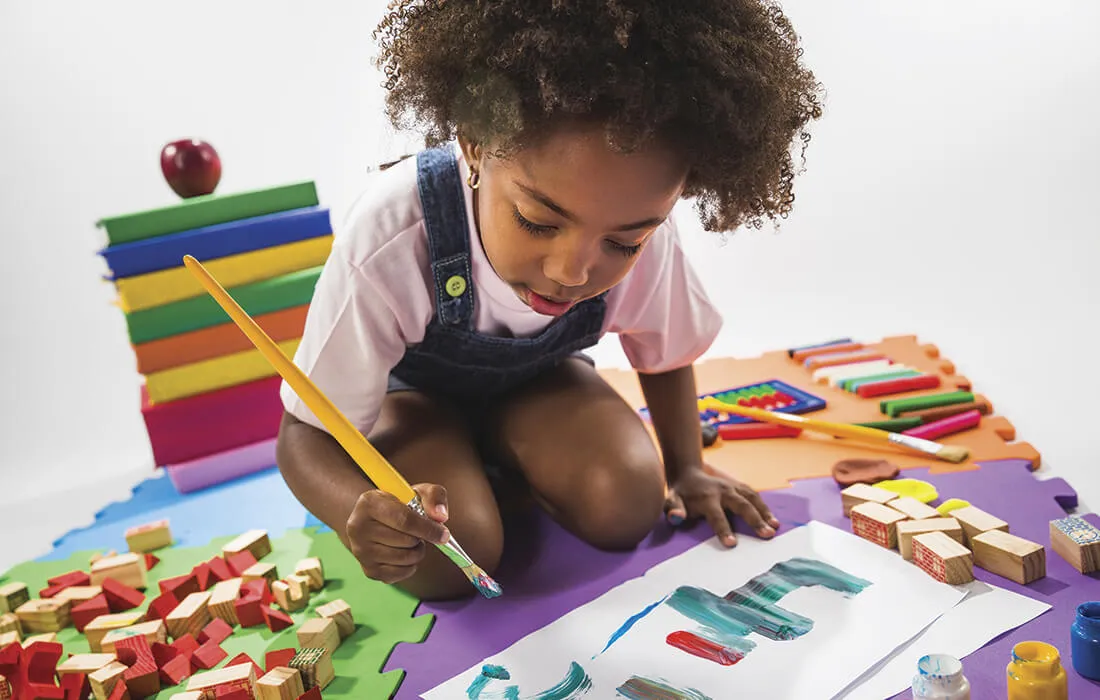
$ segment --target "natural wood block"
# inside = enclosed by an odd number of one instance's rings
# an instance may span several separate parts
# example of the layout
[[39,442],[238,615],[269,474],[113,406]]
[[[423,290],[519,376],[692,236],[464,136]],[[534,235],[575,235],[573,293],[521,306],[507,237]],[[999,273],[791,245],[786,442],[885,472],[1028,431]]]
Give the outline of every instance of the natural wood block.
[[269,671],[256,682],[257,700],[297,700],[305,691],[301,675],[298,670],[287,667],[275,667]]
[[211,615],[207,607],[212,591],[203,591],[189,594],[165,619],[168,631],[174,640],[189,633],[197,638],[203,627],[211,621]]
[[986,570],[1024,585],[1045,576],[1046,571],[1045,548],[1041,545],[1000,530],[990,530],[973,536],[970,541],[974,559],[974,564]]
[[9,682],[3,674],[0,674],[0,700],[12,700],[13,691]]
[[1049,528],[1052,549],[1078,571],[1085,574],[1100,570],[1100,529],[1080,517],[1070,516],[1065,518],[1050,521]]
[[888,506],[905,514],[910,518],[916,520],[938,518],[942,515],[936,509],[916,499],[909,496],[902,496],[889,502]]
[[950,584],[963,584],[973,580],[973,555],[965,546],[941,531],[932,531],[915,535],[912,539],[913,562],[936,580]]
[[185,691],[172,696],[171,700],[206,700],[202,691]]
[[58,632],[71,624],[71,602],[66,600],[51,599],[31,599],[19,607],[15,612],[24,633]]
[[257,530],[246,531],[223,546],[223,554],[234,554],[246,550],[250,551],[254,558],[258,561],[271,552],[270,541],[266,530]]
[[239,624],[235,603],[240,596],[242,578],[233,578],[218,583],[211,589],[207,607],[211,616],[221,619],[233,626]]
[[906,515],[887,506],[874,502],[864,502],[853,507],[850,512],[852,533],[889,549],[897,548],[897,523],[909,519]]
[[111,630],[104,635],[100,642],[100,648],[104,653],[116,651],[116,643],[123,639],[136,636],[143,636],[151,646],[154,642],[167,643],[167,628],[165,622],[159,618],[137,624]]
[[938,517],[919,520],[910,520],[900,521],[897,525],[898,547],[900,553],[905,560],[912,560],[912,540],[915,535],[927,532],[940,531],[952,538],[960,544],[964,542],[963,532],[960,524],[952,517]]
[[845,488],[840,492],[842,505],[845,516],[850,516],[851,509],[857,505],[870,502],[880,504],[885,504],[897,498],[897,494],[868,484],[858,483]]
[[20,639],[22,639],[23,630],[20,618],[13,612],[0,614],[0,633],[5,633],[14,631],[18,634]]
[[122,678],[128,667],[120,662],[114,661],[89,674],[88,678],[94,697],[98,700],[108,700],[115,686]]
[[309,619],[298,627],[297,632],[298,648],[325,648],[330,654],[334,654],[342,641],[335,620],[323,617]]
[[334,679],[335,675],[332,663],[331,656],[328,651],[322,648],[304,648],[299,650],[291,660],[288,666],[299,671],[302,677],[303,685],[306,691],[316,687],[322,690]]
[[22,643],[24,647],[29,646],[35,642],[50,643],[55,643],[58,641],[56,632],[50,632],[48,633],[44,633],[28,636]]
[[211,689],[223,684],[245,683],[251,693],[255,694],[256,675],[254,665],[250,662],[227,666],[221,669],[213,670],[197,673],[190,678],[186,690],[191,691],[202,691],[206,689]]
[[58,665],[56,670],[59,675],[63,675],[69,673],[79,673],[87,675],[92,673],[102,668],[115,661],[116,657],[114,653],[88,653],[74,655]]
[[137,553],[151,552],[161,548],[171,546],[173,539],[168,520],[164,519],[129,528],[125,533],[125,536],[130,552]]
[[292,595],[303,598],[308,602],[311,596],[311,582],[308,576],[297,574],[290,574],[284,579],[290,587]]
[[307,587],[304,594],[302,584],[297,581],[293,587],[288,581],[279,580],[272,584],[271,588],[274,599],[281,609],[287,612],[293,612],[305,608],[308,604],[309,600]]
[[101,585],[105,579],[112,578],[119,582],[140,590],[147,588],[147,573],[144,555],[132,552],[101,559],[95,562],[91,567],[91,585]]
[[273,563],[258,562],[258,563],[250,567],[242,574],[244,582],[261,579],[266,579],[269,585],[274,583],[278,578],[277,566]]
[[12,613],[31,598],[26,584],[19,582],[11,582],[0,586],[0,614],[8,613]]
[[997,530],[1009,533],[1009,527],[1006,522],[974,506],[968,506],[951,511],[951,516],[958,520],[963,529],[964,535],[964,544],[968,544],[973,537],[986,531]]
[[294,573],[306,577],[309,581],[309,587],[310,591],[319,591],[323,589],[325,580],[323,566],[321,560],[317,557],[310,557],[299,561],[296,565]]
[[64,589],[54,596],[54,599],[71,601],[74,606],[78,604],[89,600],[102,593],[102,586],[74,586]]
[[102,652],[101,642],[107,633],[113,630],[134,625],[142,621],[144,614],[140,611],[129,611],[120,613],[100,615],[94,619],[85,626],[84,633],[92,652]]
[[319,616],[330,618],[336,623],[341,639],[345,639],[353,634],[355,630],[355,624],[350,606],[342,599],[336,599],[324,605],[317,607],[315,611]]
[[22,641],[20,632],[16,630],[11,630],[6,632],[0,632],[0,649],[9,645],[10,644],[20,642]]

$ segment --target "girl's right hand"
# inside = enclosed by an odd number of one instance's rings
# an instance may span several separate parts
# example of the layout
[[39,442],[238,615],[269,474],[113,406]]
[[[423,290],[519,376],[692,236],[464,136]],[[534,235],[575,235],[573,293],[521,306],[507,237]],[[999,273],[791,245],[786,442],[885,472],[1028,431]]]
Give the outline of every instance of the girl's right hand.
[[443,524],[447,519],[446,492],[442,486],[431,484],[419,484],[412,487],[418,492],[429,518],[424,518],[389,493],[376,489],[362,493],[347,521],[347,534],[351,551],[361,564],[365,574],[370,578],[391,584],[408,578],[414,574],[426,551],[426,543],[444,544],[450,536],[449,531]]

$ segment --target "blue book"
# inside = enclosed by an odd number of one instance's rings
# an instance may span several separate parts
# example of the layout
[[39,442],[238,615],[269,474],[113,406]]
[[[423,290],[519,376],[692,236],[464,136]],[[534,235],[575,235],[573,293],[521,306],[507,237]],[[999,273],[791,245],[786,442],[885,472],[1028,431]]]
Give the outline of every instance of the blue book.
[[188,254],[200,261],[204,261],[281,245],[333,233],[328,208],[313,206],[248,218],[112,246],[102,249],[98,254],[105,259],[112,273],[109,279],[121,279],[182,266],[182,258]]

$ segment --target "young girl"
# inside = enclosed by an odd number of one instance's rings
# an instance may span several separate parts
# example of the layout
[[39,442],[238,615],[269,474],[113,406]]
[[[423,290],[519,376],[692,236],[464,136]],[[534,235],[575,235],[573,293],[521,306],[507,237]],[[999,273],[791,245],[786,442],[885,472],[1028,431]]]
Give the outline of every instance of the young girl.
[[[501,480],[513,474],[562,526],[597,548],[630,549],[646,536],[664,513],[671,520],[704,518],[727,547],[736,544],[728,513],[738,514],[763,538],[780,525],[752,488],[704,466],[692,364],[716,338],[722,320],[687,261],[670,214],[680,198],[694,198],[706,229],[721,232],[787,214],[792,202],[792,144],[809,141],[803,127],[820,114],[818,88],[785,15],[768,0],[551,0],[440,0],[395,2],[379,27],[390,117],[396,125],[424,127],[430,148],[387,168],[354,207],[317,285],[296,362],[415,487],[432,519],[425,519],[372,485],[296,395],[284,385],[285,416],[278,440],[278,464],[295,497],[340,535],[369,577],[401,586],[423,600],[472,594],[462,572],[427,543],[444,541],[451,533],[491,576],[500,560],[504,535],[500,508],[516,496],[496,493]],[[615,332],[640,381],[660,448],[656,449],[636,411],[602,380],[582,351]]]

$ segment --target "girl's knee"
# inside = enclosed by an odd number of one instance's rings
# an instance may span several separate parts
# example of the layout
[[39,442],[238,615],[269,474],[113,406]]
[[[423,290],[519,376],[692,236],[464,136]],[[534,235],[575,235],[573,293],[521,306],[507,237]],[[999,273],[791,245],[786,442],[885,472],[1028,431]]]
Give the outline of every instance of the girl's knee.
[[578,535],[594,546],[610,550],[633,549],[649,534],[660,517],[665,497],[663,471],[659,463],[643,460],[638,462],[620,462],[615,464],[593,465],[586,471],[587,478],[582,492],[578,494],[573,515],[574,528]]

